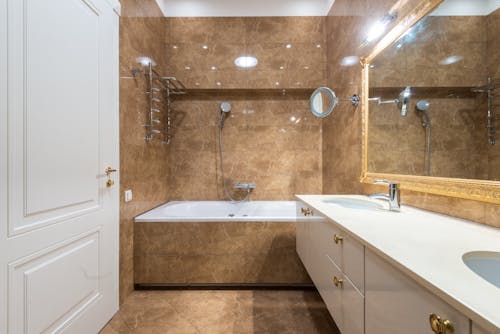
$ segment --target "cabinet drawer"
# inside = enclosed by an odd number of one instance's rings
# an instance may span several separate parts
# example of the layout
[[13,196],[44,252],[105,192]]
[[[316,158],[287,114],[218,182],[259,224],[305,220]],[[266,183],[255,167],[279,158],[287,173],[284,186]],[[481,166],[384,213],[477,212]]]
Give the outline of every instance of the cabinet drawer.
[[469,334],[470,326],[468,318],[418,284],[412,279],[369,250],[366,250],[365,272],[366,276],[365,287],[365,322],[366,334],[404,333],[409,334],[432,333],[429,321],[430,314],[435,314],[452,322],[455,329],[454,334]]
[[311,234],[313,239],[317,244],[318,248],[328,255],[331,260],[343,271],[360,291],[364,294],[364,246],[345,233],[344,233],[331,222],[326,219],[315,224],[312,228]]
[[364,334],[364,297],[354,286],[352,282],[344,275],[344,279],[341,290],[341,318],[338,320],[341,332],[347,334]]

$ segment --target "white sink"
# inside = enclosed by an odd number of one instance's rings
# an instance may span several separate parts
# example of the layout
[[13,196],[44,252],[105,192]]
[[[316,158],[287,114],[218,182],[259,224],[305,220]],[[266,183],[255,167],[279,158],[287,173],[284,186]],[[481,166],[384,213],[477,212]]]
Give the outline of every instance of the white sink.
[[371,210],[380,210],[384,209],[384,206],[372,200],[366,199],[347,197],[338,197],[334,198],[330,198],[322,200],[325,203],[334,205],[346,208],[356,209]]
[[462,258],[467,267],[487,281],[499,288],[500,288],[500,252],[475,251],[464,254]]

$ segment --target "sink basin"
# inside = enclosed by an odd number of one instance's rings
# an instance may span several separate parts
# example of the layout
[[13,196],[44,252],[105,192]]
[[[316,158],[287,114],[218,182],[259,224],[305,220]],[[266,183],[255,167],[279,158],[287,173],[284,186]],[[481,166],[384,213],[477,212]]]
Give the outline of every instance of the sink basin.
[[346,197],[337,197],[323,200],[324,203],[335,205],[346,208],[358,209],[369,210],[380,210],[384,209],[384,206],[371,200],[365,199]]
[[477,252],[470,252],[463,255],[463,260],[467,267],[484,279],[499,288],[500,288],[500,252],[475,251]]

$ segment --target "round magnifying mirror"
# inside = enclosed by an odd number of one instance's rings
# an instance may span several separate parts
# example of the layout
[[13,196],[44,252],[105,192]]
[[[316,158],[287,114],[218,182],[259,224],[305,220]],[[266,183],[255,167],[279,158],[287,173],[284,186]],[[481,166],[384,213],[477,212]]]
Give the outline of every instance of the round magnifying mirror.
[[333,110],[337,104],[338,100],[334,92],[330,88],[326,87],[320,87],[315,90],[311,96],[310,101],[310,109],[313,115],[320,118],[323,118],[329,115]]

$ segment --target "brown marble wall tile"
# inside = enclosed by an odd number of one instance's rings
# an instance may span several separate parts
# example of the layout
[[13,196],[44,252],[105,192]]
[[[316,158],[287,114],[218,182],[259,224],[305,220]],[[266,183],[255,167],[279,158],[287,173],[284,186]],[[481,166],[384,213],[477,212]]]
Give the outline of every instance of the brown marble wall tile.
[[[120,22],[120,167],[120,191],[121,195],[120,202],[120,302],[124,301],[133,289],[134,277],[134,228],[133,217],[147,210],[167,201],[167,185],[168,159],[166,147],[159,142],[155,141],[147,143],[144,141],[145,131],[143,125],[146,121],[148,106],[146,79],[143,75],[137,75],[136,79],[131,76],[130,67],[135,66],[135,58],[144,55],[153,57],[161,68],[164,60],[163,47],[161,40],[155,43],[157,34],[161,35],[164,30],[162,18],[143,18],[121,17]],[[128,189],[133,190],[134,201],[128,203],[124,202],[123,191]]]
[[210,223],[142,223],[136,225],[135,245],[136,283],[306,283],[310,281],[295,251],[295,223],[287,223],[251,222],[247,223],[233,222],[212,222]]
[[[169,32],[165,37],[168,56],[169,72],[183,81],[188,88],[197,89],[233,89],[314,88],[326,83],[325,24],[325,17],[244,17],[221,18],[171,18],[164,20]],[[243,69],[236,67],[234,61],[238,56],[252,55],[260,61],[256,68]]]
[[228,185],[239,182],[255,182],[257,187],[250,197],[255,200],[292,200],[295,193],[321,193],[321,150],[322,144],[321,121],[310,115],[308,103],[308,93],[283,95],[279,93],[228,93],[214,95],[193,93],[179,99],[174,103],[175,113],[174,124],[175,138],[169,148],[169,191],[171,200],[222,200],[226,198],[224,192],[220,173],[218,121],[220,102],[227,101],[232,104],[232,110],[225,122],[223,132],[223,143],[225,178]]
[[154,0],[120,0],[121,6],[121,17],[162,17],[164,16],[156,1]]
[[158,65],[157,69],[160,73],[164,70],[166,62],[166,55],[164,51],[164,46],[162,42],[165,37],[165,29],[164,24],[165,18],[157,17],[120,17],[120,77],[131,77],[131,67],[137,67],[136,58],[142,56],[148,56],[155,60]]
[[[383,12],[377,12],[381,16],[385,10],[395,4],[394,0],[367,1],[359,0],[354,1],[342,0],[336,0],[327,20],[327,41],[328,45],[327,60],[328,85],[335,90],[339,96],[352,94],[360,91],[362,77],[360,68],[356,66],[348,67],[339,66],[342,58],[350,55],[361,56],[369,53],[360,47],[367,30],[377,14],[369,11],[368,7],[374,6]],[[359,110],[351,110],[346,106],[339,106],[338,111],[323,121],[323,193],[370,193],[382,191],[383,187],[362,184],[358,181],[361,174],[361,132],[362,128]],[[500,205],[413,192],[403,192],[402,199],[405,203],[418,207],[494,226],[500,227]],[[414,6],[416,1],[409,1],[407,8]],[[498,36],[493,33],[489,36]]]

